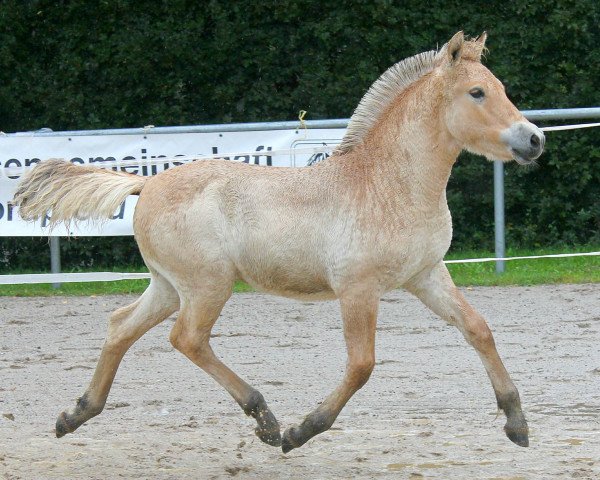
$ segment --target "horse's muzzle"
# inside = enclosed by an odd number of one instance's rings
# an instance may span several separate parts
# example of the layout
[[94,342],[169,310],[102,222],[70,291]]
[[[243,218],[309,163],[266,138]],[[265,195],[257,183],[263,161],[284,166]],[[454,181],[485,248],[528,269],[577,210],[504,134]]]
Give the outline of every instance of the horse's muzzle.
[[515,122],[507,129],[501,133],[501,138],[506,144],[512,156],[519,164],[526,165],[531,163],[541,155],[543,151],[545,142],[545,136],[541,130],[531,123],[527,122]]

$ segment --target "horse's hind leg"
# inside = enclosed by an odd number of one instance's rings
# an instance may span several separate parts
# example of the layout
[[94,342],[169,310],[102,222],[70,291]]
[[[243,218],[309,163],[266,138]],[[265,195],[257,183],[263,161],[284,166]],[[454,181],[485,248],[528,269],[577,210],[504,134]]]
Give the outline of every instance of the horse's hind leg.
[[270,410],[261,394],[245,382],[216,357],[209,343],[211,329],[218,318],[223,306],[231,294],[231,286],[229,282],[226,288],[207,289],[194,291],[193,298],[187,299],[182,298],[182,306],[177,320],[170,335],[170,340],[173,346],[206,372],[228,391],[241,407],[246,414],[253,417],[257,422],[255,433],[264,442],[273,446],[281,445],[280,427],[275,417]]
[[89,419],[99,414],[103,409],[119,365],[128,348],[138,339],[151,328],[164,320],[179,308],[179,296],[170,284],[160,275],[153,275],[150,285],[139,299],[131,305],[116,310],[110,317],[107,337],[99,358],[94,375],[88,388],[72,410],[61,412],[56,423],[56,436],[60,438],[66,434],[72,432]]
[[444,263],[440,262],[436,267],[413,280],[406,288],[417,296],[425,305],[449,323],[457,326],[469,344],[474,347],[481,359],[491,381],[496,396],[498,407],[503,410],[507,418],[507,422],[504,428],[507,436],[513,442],[521,446],[528,446],[528,425],[522,412],[519,394],[500,358],[491,332],[483,317],[471,306],[455,286]]
[[282,441],[282,449],[285,453],[304,444],[312,437],[329,429],[346,403],[368,380],[375,364],[375,341],[376,323],[379,295],[374,290],[367,289],[357,292],[348,292],[341,296],[340,300],[344,329],[344,333],[348,355],[345,375],[341,384],[324,400],[322,404],[308,415],[300,425],[288,428],[284,433]]

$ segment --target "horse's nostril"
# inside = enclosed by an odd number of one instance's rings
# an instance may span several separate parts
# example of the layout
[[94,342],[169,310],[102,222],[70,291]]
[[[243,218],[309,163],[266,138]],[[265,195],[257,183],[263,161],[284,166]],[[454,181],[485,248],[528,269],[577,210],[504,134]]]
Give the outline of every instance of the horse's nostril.
[[531,146],[537,149],[540,147],[541,143],[540,139],[537,134],[532,134],[530,140]]

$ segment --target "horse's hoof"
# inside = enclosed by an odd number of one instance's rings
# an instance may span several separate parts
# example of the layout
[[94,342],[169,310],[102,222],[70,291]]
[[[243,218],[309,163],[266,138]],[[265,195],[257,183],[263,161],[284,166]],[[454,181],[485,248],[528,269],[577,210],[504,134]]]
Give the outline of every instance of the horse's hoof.
[[59,438],[63,437],[65,435],[74,431],[74,429],[69,425],[66,412],[62,412],[59,416],[56,422],[55,431],[56,437]]
[[279,429],[275,430],[267,431],[257,427],[255,429],[255,433],[260,440],[265,443],[274,447],[278,447],[282,445],[282,440],[281,435]]
[[284,433],[284,437],[282,439],[281,444],[282,452],[285,454],[289,452],[293,449],[295,448],[295,446],[291,444],[291,443]]
[[[290,427],[285,430],[282,438],[281,445],[283,453],[289,453],[292,449],[300,447],[304,442],[300,441],[298,437],[298,433],[299,427]],[[292,437],[296,437],[295,439]]]
[[529,447],[528,431],[527,427],[516,428],[512,429],[505,426],[505,432],[508,438],[514,443],[522,447]]

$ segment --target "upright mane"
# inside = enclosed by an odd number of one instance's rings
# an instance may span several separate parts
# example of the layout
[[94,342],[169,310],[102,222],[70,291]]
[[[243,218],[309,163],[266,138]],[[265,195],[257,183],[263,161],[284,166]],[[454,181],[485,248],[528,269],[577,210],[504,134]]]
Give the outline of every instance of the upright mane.
[[341,143],[336,149],[336,154],[345,154],[360,143],[366,134],[374,124],[382,113],[400,93],[417,80],[433,70],[438,63],[439,55],[444,49],[445,45],[440,51],[433,50],[421,53],[405,59],[395,64],[387,70],[374,82],[360,101],[349,122],[346,133]]
[[[441,62],[447,52],[448,44],[444,44],[439,50],[432,50],[418,54],[398,62],[383,73],[372,85],[360,101],[351,118],[345,135],[341,143],[335,150],[335,154],[345,154],[358,145],[380,116],[396,97],[410,85],[436,68]],[[486,36],[485,32],[482,36],[464,42],[461,58],[473,61],[481,61],[481,56],[485,49],[484,44]]]

